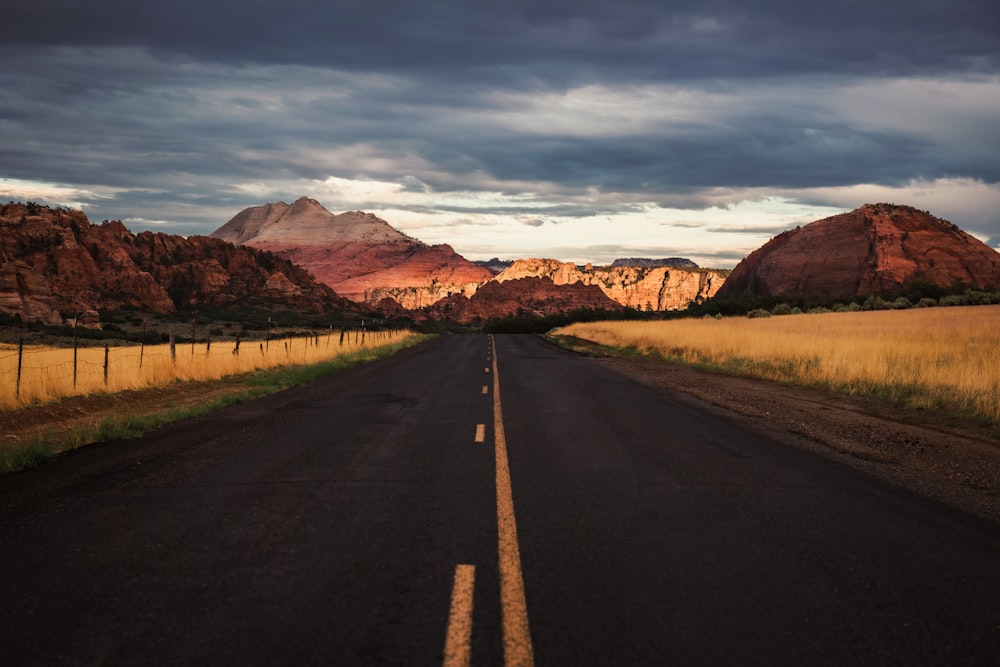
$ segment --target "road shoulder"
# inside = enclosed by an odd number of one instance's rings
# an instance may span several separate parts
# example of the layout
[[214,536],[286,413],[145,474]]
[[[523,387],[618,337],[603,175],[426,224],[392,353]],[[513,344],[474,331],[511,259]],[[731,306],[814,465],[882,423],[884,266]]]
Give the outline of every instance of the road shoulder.
[[992,520],[1000,521],[1000,438],[995,427],[898,409],[869,399],[840,395],[729,375],[595,348],[584,352],[576,351],[637,381],[670,393],[680,400],[698,401],[746,422],[748,427],[763,431],[790,445],[806,448],[916,492]]

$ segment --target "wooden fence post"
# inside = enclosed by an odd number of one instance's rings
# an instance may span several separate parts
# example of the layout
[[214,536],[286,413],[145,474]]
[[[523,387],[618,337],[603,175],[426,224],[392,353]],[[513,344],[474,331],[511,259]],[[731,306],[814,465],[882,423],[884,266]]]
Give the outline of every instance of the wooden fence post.
[[16,380],[16,398],[20,400],[20,391],[22,371],[23,351],[23,336],[19,336],[18,351],[17,377]]
[[77,324],[78,318],[74,320],[73,354],[73,388],[76,389],[77,385],[78,353]]
[[140,350],[140,361],[139,366],[140,370],[143,366],[144,352],[145,339],[146,335],[147,323],[148,316],[144,316],[143,321]]

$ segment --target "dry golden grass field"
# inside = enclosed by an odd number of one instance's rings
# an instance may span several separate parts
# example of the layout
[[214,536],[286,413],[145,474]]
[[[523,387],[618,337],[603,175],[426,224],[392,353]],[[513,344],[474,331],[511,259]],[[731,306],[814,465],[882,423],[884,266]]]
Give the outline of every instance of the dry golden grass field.
[[767,318],[688,319],[650,322],[609,322],[579,323],[551,332],[555,335],[573,336],[616,348],[633,348],[642,353],[747,376],[878,398],[903,406],[1000,423],[1000,306],[962,307],[792,315]]
[[176,345],[173,356],[169,344],[142,347],[137,345],[110,347],[106,355],[104,347],[68,348],[25,346],[21,357],[20,382],[18,382],[18,346],[0,345],[0,411],[9,410],[33,403],[44,402],[68,396],[160,386],[176,381],[211,380],[256,370],[286,366],[312,364],[333,359],[343,354],[379,348],[400,343],[412,335],[409,331],[379,332],[344,332],[335,331],[314,337],[301,337],[242,342],[237,351],[234,341]]

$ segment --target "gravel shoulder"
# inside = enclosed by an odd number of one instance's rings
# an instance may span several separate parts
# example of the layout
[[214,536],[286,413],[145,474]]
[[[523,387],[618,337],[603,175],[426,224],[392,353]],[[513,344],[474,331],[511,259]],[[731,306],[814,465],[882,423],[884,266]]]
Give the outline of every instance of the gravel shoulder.
[[989,519],[1000,521],[1000,425],[984,424],[895,408],[877,401],[745,378],[618,353],[600,347],[574,345],[574,349],[640,382],[671,393],[677,399],[709,404],[728,417],[744,421],[748,428],[765,431],[780,441],[830,457],[917,493]]

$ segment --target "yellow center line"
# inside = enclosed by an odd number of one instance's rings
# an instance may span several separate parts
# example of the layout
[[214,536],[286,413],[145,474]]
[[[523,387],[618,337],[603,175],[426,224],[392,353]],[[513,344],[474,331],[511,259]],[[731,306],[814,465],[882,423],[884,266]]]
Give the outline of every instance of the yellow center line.
[[505,665],[523,667],[533,665],[533,649],[530,635],[521,562],[519,550],[501,405],[495,339],[491,336],[492,347],[494,427],[495,445],[499,560],[504,656]]
[[486,385],[485,384],[482,388],[482,394],[484,395],[488,394],[488,386]]
[[456,566],[446,638],[443,667],[468,667],[471,663],[471,645],[474,581],[475,569],[474,565],[462,564]]
[[476,428],[475,437],[475,443],[483,443],[485,440],[485,424],[477,424]]

